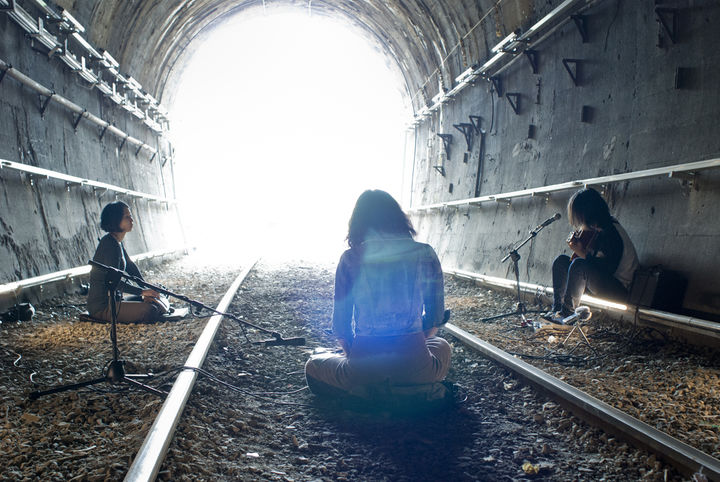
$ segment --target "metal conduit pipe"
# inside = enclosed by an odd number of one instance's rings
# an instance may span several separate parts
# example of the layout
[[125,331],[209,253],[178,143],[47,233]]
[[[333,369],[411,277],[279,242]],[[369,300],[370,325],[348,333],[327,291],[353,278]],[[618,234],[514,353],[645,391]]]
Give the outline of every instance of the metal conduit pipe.
[[[185,363],[186,368],[178,376],[160,411],[125,477],[124,481],[154,481],[164,460],[175,430],[198,375],[194,368],[201,368],[222,319],[221,315],[217,314],[211,317],[188,358]],[[258,260],[256,259],[237,277],[217,307],[217,310],[222,312],[226,310],[243,281]]]
[[[0,295],[11,293],[16,293],[23,289],[47,284],[88,274],[91,268],[88,264],[77,267],[68,269],[42,275],[0,285]],[[187,252],[189,247],[180,247],[143,253],[133,256],[133,260],[137,262],[157,257]]]
[[665,321],[669,321],[676,324],[681,324],[705,330],[720,332],[720,323],[713,322],[689,316],[672,313],[646,308],[638,308],[638,314],[645,317],[662,322]]
[[[636,313],[640,317],[671,326],[676,326],[680,325],[687,328],[696,333],[703,333],[714,338],[720,338],[720,323],[658,310],[619,304],[587,295],[583,295],[580,303],[621,314],[631,314]],[[491,286],[509,289],[515,289],[515,281],[509,279],[494,277],[457,269],[443,269],[444,273],[461,278],[480,282]],[[521,282],[520,286],[521,292],[551,296],[553,292],[552,288],[536,284]]]
[[0,169],[7,168],[46,178],[58,179],[66,182],[68,186],[72,185],[89,186],[94,189],[98,188],[107,191],[112,191],[138,198],[143,198],[152,201],[170,204],[176,203],[175,200],[132,190],[97,181],[81,178],[34,166],[16,162],[0,159]]
[[[512,40],[507,39],[496,45],[492,50],[496,53],[480,67],[476,69],[470,69],[457,78],[465,77],[458,84],[445,94],[441,93],[433,99],[433,105],[426,107],[428,113],[437,110],[441,105],[454,97],[473,82],[478,77],[489,78],[494,75],[498,75],[514,63],[521,53],[532,48],[543,41],[570,20],[569,12],[574,11],[578,13],[586,10],[596,3],[602,0],[584,0],[585,4],[573,10],[581,0],[566,0],[531,27],[523,34]],[[559,17],[563,17],[559,22],[553,26],[539,38],[533,40],[533,35],[540,32],[546,25],[555,21]],[[495,72],[491,72],[495,65],[509,55],[513,57]],[[421,122],[425,114],[421,111],[415,118],[412,124],[416,125]],[[518,44],[522,48],[517,48]]]
[[456,207],[463,205],[481,204],[481,203],[529,196],[546,195],[557,192],[577,189],[584,186],[601,185],[660,176],[675,177],[680,172],[691,172],[720,167],[720,158],[712,159],[643,170],[612,175],[571,181],[563,183],[516,191],[459,200],[437,203],[410,208],[409,212],[417,212],[425,210],[439,209],[445,207]]
[[[571,15],[567,16],[536,39],[533,39],[533,36],[541,25],[547,19],[544,19],[539,22],[517,38],[516,42],[523,42],[524,47],[522,51],[533,49],[537,45],[541,43],[570,21]],[[523,55],[515,55],[510,60],[496,71],[492,75],[498,75],[505,71]],[[578,8],[573,14],[578,15],[584,12],[590,8],[596,3],[603,0],[589,0],[586,4]],[[563,5],[561,5],[554,10],[560,10]]]
[[117,137],[148,151],[153,154],[157,153],[156,149],[133,137],[104,120],[90,113],[78,105],[40,84],[2,60],[0,60],[0,68],[4,71],[6,75],[13,78],[24,85],[34,90],[38,93],[61,105],[72,112],[86,119],[100,127],[112,133]]

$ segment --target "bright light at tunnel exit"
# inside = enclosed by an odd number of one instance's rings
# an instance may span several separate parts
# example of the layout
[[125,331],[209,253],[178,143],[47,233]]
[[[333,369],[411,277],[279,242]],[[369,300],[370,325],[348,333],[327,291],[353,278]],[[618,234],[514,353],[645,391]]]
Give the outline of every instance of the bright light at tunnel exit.
[[357,196],[365,189],[385,189],[400,202],[407,196],[402,192],[407,123],[411,116],[403,99],[401,80],[387,65],[388,59],[346,24],[315,15],[310,17],[304,10],[300,13],[277,13],[245,18],[241,14],[216,28],[194,54],[182,75],[174,104],[169,106],[172,120],[171,137],[175,150],[175,180],[186,236],[197,248],[228,258],[255,250],[265,257],[282,256],[336,260],[344,247],[348,219]]

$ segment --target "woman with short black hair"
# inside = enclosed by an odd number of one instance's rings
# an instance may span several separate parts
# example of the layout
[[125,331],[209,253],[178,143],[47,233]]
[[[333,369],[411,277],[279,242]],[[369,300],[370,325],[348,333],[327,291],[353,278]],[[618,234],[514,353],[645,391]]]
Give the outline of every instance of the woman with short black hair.
[[425,384],[443,380],[450,368],[451,348],[447,341],[435,335],[439,327],[447,321],[444,316],[443,276],[440,263],[431,246],[413,240],[415,232],[410,221],[392,196],[381,190],[367,190],[359,197],[350,219],[347,240],[350,248],[343,253],[336,270],[332,328],[344,352],[312,356],[306,365],[306,375],[309,387],[316,392],[339,390],[352,393],[355,388],[381,383],[392,385]]
[[[100,241],[93,257],[94,261],[126,272],[132,276],[143,279],[138,268],[128,255],[122,242],[126,234],[133,229],[134,222],[128,205],[121,200],[105,205],[101,213],[100,228],[108,233]],[[127,293],[132,295],[118,300],[116,304],[116,322],[144,322],[159,319],[167,310],[167,300],[161,300],[160,294],[154,290],[140,288],[127,284],[123,279],[115,288],[115,293]],[[90,273],[90,286],[87,301],[88,311],[91,317],[111,322],[112,315],[107,283],[111,274],[101,268],[93,266]]]
[[638,265],[638,258],[633,244],[625,230],[611,214],[607,203],[597,191],[591,188],[584,188],[573,194],[568,203],[567,211],[570,224],[577,230],[566,240],[573,253],[572,257],[562,254],[554,260],[552,270],[554,302],[551,311],[543,316],[552,321],[558,322],[572,314],[579,303],[581,297],[586,291],[593,295],[618,301],[625,301],[628,295],[628,289]]

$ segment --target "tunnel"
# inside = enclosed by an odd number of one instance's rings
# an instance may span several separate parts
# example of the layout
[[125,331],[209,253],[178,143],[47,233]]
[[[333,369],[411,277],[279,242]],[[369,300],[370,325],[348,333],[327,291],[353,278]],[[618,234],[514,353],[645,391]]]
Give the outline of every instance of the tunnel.
[[[614,214],[627,225],[643,266],[659,266],[680,276],[688,284],[676,310],[711,317],[719,314],[716,268],[717,224],[712,218],[717,199],[717,173],[708,162],[717,157],[719,139],[715,119],[718,108],[717,28],[718,8],[715,2],[670,1],[639,5],[623,1],[333,2],[179,2],[24,2],[4,0],[2,7],[2,144],[2,282],[6,284],[83,266],[98,236],[97,220],[102,203],[117,198],[131,201],[142,232],[128,244],[134,254],[182,248],[190,221],[182,216],[182,200],[176,197],[172,120],[168,113],[192,53],[227,19],[265,17],[286,11],[333,20],[364,39],[395,74],[406,111],[403,153],[393,161],[405,166],[397,192],[422,238],[436,248],[444,266],[512,280],[513,272],[503,255],[533,227],[564,208],[574,186],[593,185],[603,192]],[[545,286],[554,252],[567,235],[563,220],[537,237],[519,262],[526,282]],[[313,190],[336,182],[334,173],[315,172]],[[274,181],[265,179],[270,193]]]
[[[507,295],[525,321],[522,295],[550,304],[554,259],[567,250],[575,228],[568,204],[580,190],[598,192],[633,243],[640,264],[626,284],[627,299],[583,298],[589,306],[632,328],[652,326],[672,350],[680,342],[715,350],[720,339],[719,206],[720,198],[720,3],[716,0],[207,0],[0,0],[0,314],[9,316],[24,306],[86,291],[90,260],[102,235],[100,213],[109,202],[124,201],[133,213],[135,230],[123,243],[133,260],[159,265],[197,251],[226,261],[317,256],[334,265],[348,245],[348,219],[357,196],[366,189],[384,189],[396,199],[412,224],[416,239],[434,249],[458,306],[497,296],[473,291],[462,279]],[[284,277],[307,271],[302,266],[259,275],[241,308],[296,302],[305,309],[323,295],[330,300],[331,271],[322,271],[326,284],[308,280],[290,296],[276,292]],[[570,419],[565,409],[548,402],[526,417],[537,425],[523,432],[512,418],[504,423],[519,440],[534,436],[538,423],[551,433],[533,456],[553,454],[551,438],[564,430],[583,442],[590,431]],[[697,352],[681,361],[695,371],[661,387],[680,399],[700,386],[709,393],[704,409],[717,402],[717,352]],[[286,436],[295,464],[313,476],[362,478],[362,467],[351,461],[309,467],[308,456],[340,422],[304,432],[311,444]],[[467,475],[463,464],[491,464],[501,457],[491,447],[483,459],[465,449],[492,424],[460,416],[451,452],[455,480],[479,480],[481,475]],[[478,378],[488,413],[505,417],[503,395],[529,398],[515,378]],[[429,458],[426,465],[394,467],[389,479],[436,477],[444,462]],[[718,454],[716,414],[692,429],[705,437],[696,444],[709,453]],[[613,368],[608,378],[638,365],[658,377],[650,341],[637,358]],[[457,348],[454,357],[467,380],[488,364]],[[406,430],[421,441],[399,437],[407,447],[429,449],[433,435],[416,425]],[[385,457],[393,463],[394,442],[362,426],[357,433],[382,445]],[[246,359],[248,355],[227,340],[216,358]],[[548,467],[516,464],[507,477],[529,477]],[[265,429],[252,419],[226,427],[234,435]],[[281,411],[267,426],[295,431],[295,419]],[[281,480],[269,463],[264,472],[236,472],[234,476]],[[248,448],[238,451],[245,461],[268,456]],[[186,107],[212,103],[219,109],[192,114]],[[640,406],[631,393],[621,400],[630,411]],[[657,420],[658,429],[678,423],[674,416]],[[41,419],[25,414],[18,424],[31,425]],[[210,261],[201,269],[211,277],[217,274]],[[112,474],[126,473],[129,464],[123,460]],[[529,455],[510,450],[513,463]],[[276,297],[252,298],[263,288]],[[233,376],[253,378],[232,366]],[[203,281],[207,293],[221,289]],[[6,356],[15,348],[1,340]],[[316,309],[326,322],[332,312]],[[189,91],[192,75],[200,87]],[[318,338],[328,334],[312,326]]]

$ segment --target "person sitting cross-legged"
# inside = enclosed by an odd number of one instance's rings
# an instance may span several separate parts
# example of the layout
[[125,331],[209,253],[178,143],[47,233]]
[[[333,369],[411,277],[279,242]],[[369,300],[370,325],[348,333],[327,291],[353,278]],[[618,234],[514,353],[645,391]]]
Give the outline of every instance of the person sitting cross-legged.
[[332,327],[343,352],[315,354],[306,363],[305,372],[309,388],[316,393],[351,394],[357,388],[375,384],[398,385],[430,384],[444,380],[450,367],[451,347],[445,339],[436,336],[439,327],[445,323],[443,275],[438,257],[431,246],[414,241],[415,232],[410,221],[392,196],[381,190],[367,190],[359,196],[350,220],[347,239],[349,247],[341,257],[336,270]]
[[[122,243],[126,234],[133,230],[134,221],[128,205],[120,201],[106,204],[101,214],[101,229],[108,232],[100,241],[92,260],[104,265],[124,271],[142,281],[143,277],[137,266],[130,258]],[[117,298],[115,315],[118,322],[144,322],[157,320],[169,310],[169,302],[155,290],[141,288],[128,284],[123,280],[118,283],[113,294]],[[109,298],[108,281],[112,274],[94,265],[90,273],[90,285],[87,300],[87,309],[92,318],[107,321],[112,321],[112,304]],[[117,296],[122,293],[129,293],[127,297]]]

